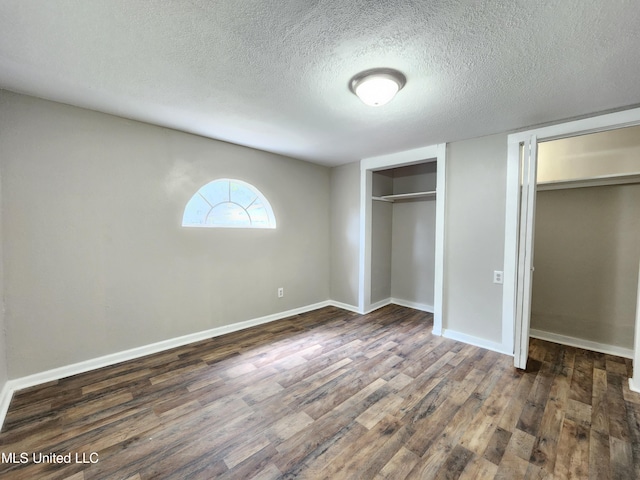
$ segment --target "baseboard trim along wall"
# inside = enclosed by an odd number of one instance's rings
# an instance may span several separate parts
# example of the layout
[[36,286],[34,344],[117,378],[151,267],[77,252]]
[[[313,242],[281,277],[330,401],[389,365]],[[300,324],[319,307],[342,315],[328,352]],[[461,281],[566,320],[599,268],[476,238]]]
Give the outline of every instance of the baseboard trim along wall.
[[530,336],[539,339],[551,342],[598,352],[627,358],[633,358],[634,351],[632,349],[606,344],[554,333],[535,329],[530,329]]
[[388,298],[371,304],[368,310],[367,310],[361,313],[363,314],[367,314],[386,306],[391,304],[392,303],[390,298]]
[[[390,297],[374,303],[370,305],[369,309],[365,312],[360,312],[356,309],[355,311],[358,313],[368,314],[387,305],[394,304],[430,313],[434,312],[433,306],[414,302],[396,298]],[[336,302],[332,302],[335,306],[339,306]]]
[[358,307],[356,306],[340,302],[334,301],[328,301],[329,305],[359,314],[361,314],[362,313]]
[[[0,395],[0,429],[3,424],[14,392],[34,386],[123,362],[164,351],[210,338],[215,337],[293,316],[328,306],[345,307],[337,302],[325,301],[290,310],[199,332],[111,354],[66,366],[53,369],[28,376],[7,381]],[[345,310],[352,310],[352,307]]]
[[390,302],[397,305],[415,309],[429,313],[434,313],[434,307],[431,305],[423,304],[405,300],[391,297]]
[[513,356],[513,351],[507,351],[502,343],[494,342],[481,338],[448,329],[443,329],[442,334],[443,337],[451,339],[472,345],[503,354]]

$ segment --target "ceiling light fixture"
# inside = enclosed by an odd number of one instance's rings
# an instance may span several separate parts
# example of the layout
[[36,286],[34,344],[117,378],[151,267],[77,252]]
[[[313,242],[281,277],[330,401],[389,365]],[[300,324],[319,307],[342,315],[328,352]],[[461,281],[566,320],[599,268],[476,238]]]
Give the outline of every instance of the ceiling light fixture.
[[349,83],[349,89],[367,105],[372,106],[381,106],[391,101],[398,91],[402,89],[406,83],[406,79],[405,75],[396,70],[388,68],[378,68],[364,71],[354,76]]

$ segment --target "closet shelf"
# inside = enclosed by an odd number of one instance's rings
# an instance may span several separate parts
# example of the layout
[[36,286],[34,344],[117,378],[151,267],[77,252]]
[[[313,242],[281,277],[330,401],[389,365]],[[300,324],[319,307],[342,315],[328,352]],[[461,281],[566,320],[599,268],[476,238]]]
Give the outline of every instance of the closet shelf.
[[418,192],[408,193],[377,196],[372,197],[373,200],[380,201],[392,202],[411,199],[428,198],[432,198],[436,196],[436,191],[426,191],[424,192]]
[[619,185],[626,184],[633,184],[640,183],[640,174],[622,174],[618,175],[607,175],[588,178],[581,178],[556,181],[543,181],[537,183],[537,190],[540,191],[564,189],[601,186]]

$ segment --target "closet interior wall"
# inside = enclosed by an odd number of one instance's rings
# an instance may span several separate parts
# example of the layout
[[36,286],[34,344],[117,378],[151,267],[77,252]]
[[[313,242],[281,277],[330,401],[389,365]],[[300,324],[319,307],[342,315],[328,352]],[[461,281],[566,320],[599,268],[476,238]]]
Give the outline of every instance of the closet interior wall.
[[[435,244],[436,193],[437,162],[433,161],[408,166],[373,172],[372,192],[374,199],[372,203],[372,267],[371,298],[373,303],[392,301],[409,305],[428,311],[433,311],[434,296]],[[417,192],[421,192],[418,198],[392,198],[390,202],[380,198],[389,195],[413,194]]]
[[627,349],[633,349],[638,270],[640,255],[640,184],[604,186],[538,192],[537,205],[534,256],[535,269],[533,285],[531,327],[533,329]]

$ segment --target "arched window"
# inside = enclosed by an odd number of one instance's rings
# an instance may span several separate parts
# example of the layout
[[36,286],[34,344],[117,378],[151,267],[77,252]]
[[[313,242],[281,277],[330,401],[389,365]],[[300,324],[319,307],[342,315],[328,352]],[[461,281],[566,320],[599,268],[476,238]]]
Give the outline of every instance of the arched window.
[[239,228],[276,228],[276,220],[269,202],[260,191],[250,184],[236,179],[217,179],[201,187],[186,205],[183,216],[182,226],[189,227],[216,227]]

